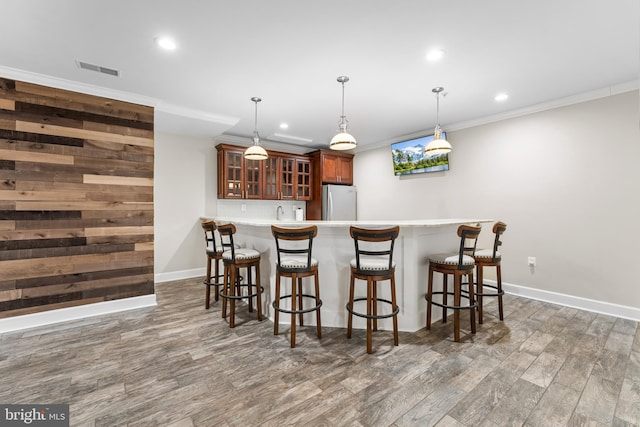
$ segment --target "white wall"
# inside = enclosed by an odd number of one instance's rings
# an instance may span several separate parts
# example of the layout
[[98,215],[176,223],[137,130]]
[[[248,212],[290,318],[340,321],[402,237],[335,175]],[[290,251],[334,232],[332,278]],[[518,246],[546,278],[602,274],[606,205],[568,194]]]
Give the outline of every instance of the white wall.
[[155,133],[155,174],[154,191],[155,213],[155,266],[156,282],[175,278],[203,274],[206,262],[203,233],[200,224],[200,216],[216,214],[216,155],[215,144],[212,139],[188,137],[163,133]]
[[[448,138],[453,145],[449,171],[405,177],[394,177],[389,146],[356,154],[354,165],[354,176],[358,191],[358,210],[360,219],[405,219],[463,217],[489,218],[506,222],[509,227],[504,235],[503,258],[503,281],[520,286],[640,309],[639,283],[634,268],[638,252],[637,243],[640,232],[640,132],[638,90],[613,96],[449,133]],[[537,267],[532,270],[527,265],[527,256],[537,257]]]

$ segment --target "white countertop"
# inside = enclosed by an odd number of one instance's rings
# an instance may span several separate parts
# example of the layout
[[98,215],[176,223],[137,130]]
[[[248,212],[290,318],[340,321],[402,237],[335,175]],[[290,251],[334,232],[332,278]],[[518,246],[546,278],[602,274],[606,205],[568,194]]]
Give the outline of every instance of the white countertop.
[[397,225],[404,227],[438,227],[448,225],[452,225],[482,223],[492,222],[494,220],[486,219],[470,219],[466,218],[440,219],[400,220],[366,220],[344,221],[297,221],[289,219],[279,220],[267,219],[234,218],[216,217],[204,217],[201,219],[214,220],[218,223],[233,223],[238,225],[261,226],[269,226],[274,225],[286,227],[302,227],[311,225],[315,225],[321,227],[344,227],[353,225],[360,227],[389,227]]

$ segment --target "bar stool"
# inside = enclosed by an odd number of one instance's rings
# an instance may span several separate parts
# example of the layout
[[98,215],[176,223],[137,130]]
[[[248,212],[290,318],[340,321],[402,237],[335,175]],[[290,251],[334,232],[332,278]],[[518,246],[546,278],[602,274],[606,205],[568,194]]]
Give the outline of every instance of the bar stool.
[[[350,234],[354,241],[356,256],[350,262],[351,270],[349,300],[345,308],[349,311],[347,337],[351,339],[353,314],[367,319],[367,353],[372,353],[372,330],[377,331],[377,319],[393,317],[394,345],[398,347],[398,330],[397,315],[399,311],[396,300],[395,277],[395,263],[393,259],[393,252],[395,240],[399,233],[399,226],[378,230],[366,229],[350,226]],[[377,281],[390,280],[391,301],[377,297]],[[367,297],[354,298],[354,289],[355,279],[365,280],[367,284]],[[378,303],[385,303],[391,305],[391,312],[387,314],[378,314]],[[366,301],[366,314],[354,311],[354,302]]]
[[[481,228],[479,224],[475,226],[467,225],[459,225],[457,232],[461,239],[458,253],[447,253],[431,255],[429,259],[429,272],[427,293],[425,297],[427,304],[426,329],[430,331],[431,325],[432,304],[442,307],[442,322],[447,323],[447,308],[454,309],[454,338],[455,342],[460,342],[460,310],[469,310],[470,318],[471,333],[476,334],[475,311],[477,304],[475,300],[473,286],[469,286],[469,291],[467,295],[462,295],[462,276],[469,276],[469,283],[473,283],[473,275],[475,264],[474,255],[477,241]],[[434,272],[443,273],[443,291],[433,292],[433,280]],[[453,292],[449,291],[447,281],[448,275],[454,275],[454,285]],[[434,302],[433,295],[442,294],[442,303]],[[448,304],[448,295],[454,295],[454,305]],[[461,306],[461,298],[468,299],[469,304]]]
[[[206,286],[205,309],[210,309],[210,301],[211,285],[217,289],[214,295],[215,301],[219,300],[218,295],[219,291],[218,288],[223,285],[220,279],[223,276],[219,274],[219,261],[222,260],[222,255],[223,251],[222,246],[216,245],[215,238],[215,234],[216,226],[214,221],[203,221],[201,224],[205,235],[207,262],[207,267],[206,276],[202,283]],[[214,276],[211,275],[212,263],[215,265],[214,272]],[[212,279],[216,279],[213,282]]]
[[[233,236],[236,232],[236,228],[233,224],[217,225],[218,234],[220,234],[222,246],[224,250],[222,256],[224,267],[224,278],[223,287],[220,295],[224,300],[224,304],[222,308],[222,317],[225,318],[227,311],[227,300],[230,304],[229,324],[230,328],[235,328],[235,304],[237,300],[248,299],[249,308],[249,312],[253,312],[253,298],[256,297],[257,307],[257,317],[260,322],[262,319],[262,312],[261,293],[265,290],[260,285],[260,253],[256,250],[248,248],[237,248],[234,243]],[[239,271],[242,267],[247,269],[247,284],[240,284]],[[252,284],[252,272],[251,268],[255,268],[256,279],[256,283]],[[247,295],[242,295],[241,288],[246,286],[247,290]]]
[[[303,327],[303,317],[304,313],[316,311],[316,319],[317,336],[321,339],[321,319],[320,308],[322,304],[320,297],[318,271],[318,261],[312,257],[312,248],[313,238],[317,236],[317,225],[300,228],[283,228],[271,225],[271,230],[275,239],[277,255],[275,291],[275,298],[272,304],[274,311],[274,335],[278,335],[279,319],[279,312],[291,314],[290,343],[291,348],[295,348],[296,330],[296,313],[299,317],[299,324]],[[314,276],[315,290],[315,295],[305,294],[302,287],[302,278]],[[281,277],[287,277],[291,279],[291,294],[281,295]],[[284,299],[291,299],[291,309],[280,308],[280,301]],[[303,298],[313,299],[315,305],[307,308],[303,308]]]
[[[478,323],[483,324],[483,297],[487,296],[492,297],[498,297],[499,315],[499,320],[504,321],[503,310],[503,294],[501,276],[501,254],[498,249],[502,244],[501,237],[507,227],[505,223],[501,222],[496,222],[492,230],[495,235],[493,249],[477,249],[474,256],[477,274],[476,293],[478,304]],[[483,283],[483,271],[484,267],[496,267],[496,286]],[[484,287],[492,288],[496,292],[484,292]]]

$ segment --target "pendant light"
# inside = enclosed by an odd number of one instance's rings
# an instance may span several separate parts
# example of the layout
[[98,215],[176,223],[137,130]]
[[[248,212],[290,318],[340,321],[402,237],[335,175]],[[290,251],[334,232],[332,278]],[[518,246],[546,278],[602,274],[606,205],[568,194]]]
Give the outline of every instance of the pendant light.
[[268,154],[264,148],[260,144],[260,140],[257,128],[257,106],[258,102],[261,102],[261,98],[257,97],[252,97],[251,99],[255,104],[255,123],[253,136],[252,138],[253,144],[245,150],[244,154],[244,158],[251,160],[265,160],[268,158]]
[[431,90],[436,94],[437,106],[437,116],[436,123],[433,140],[429,142],[425,148],[425,154],[430,155],[446,154],[450,152],[452,148],[449,142],[442,138],[442,131],[439,124],[439,95],[445,89],[442,87],[436,87]]
[[344,83],[349,82],[349,77],[345,76],[338,76],[337,81],[342,84],[342,114],[339,123],[339,133],[331,139],[329,148],[335,150],[347,150],[355,148],[357,145],[355,138],[347,132],[348,122],[344,113]]

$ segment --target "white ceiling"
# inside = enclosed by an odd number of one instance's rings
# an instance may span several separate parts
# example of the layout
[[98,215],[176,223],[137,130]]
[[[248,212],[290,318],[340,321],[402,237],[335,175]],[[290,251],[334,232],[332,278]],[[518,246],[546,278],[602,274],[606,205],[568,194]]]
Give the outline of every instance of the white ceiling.
[[[430,89],[443,85],[447,94],[440,102],[440,123],[446,129],[557,103],[559,99],[579,99],[584,96],[637,88],[640,74],[640,0],[485,0],[481,1],[299,0],[108,0],[3,0],[0,33],[0,75],[11,77],[14,71],[26,72],[36,80],[39,75],[52,77],[63,86],[69,81],[149,101],[157,107],[156,129],[210,136],[221,134],[251,136],[254,125],[253,95],[263,99],[258,108],[258,130],[264,140],[277,133],[312,142],[297,142],[310,148],[325,147],[336,132],[341,106],[341,87],[335,78],[345,74],[351,79],[345,86],[345,108],[350,130],[364,149],[407,136],[431,132],[436,120],[436,100]],[[120,78],[78,68],[76,59],[121,71]],[[163,51],[154,44],[154,37],[170,34],[179,46],[175,51]],[[425,60],[426,53],[434,47],[447,52],[436,64]],[[510,98],[501,104],[492,99],[499,92],[507,92]],[[281,121],[290,124],[286,131],[279,128]]]

